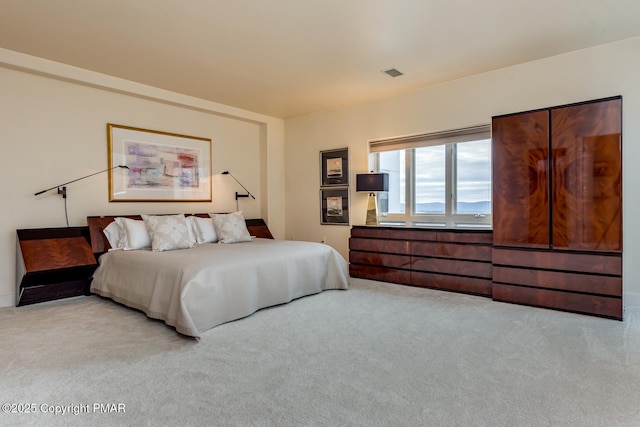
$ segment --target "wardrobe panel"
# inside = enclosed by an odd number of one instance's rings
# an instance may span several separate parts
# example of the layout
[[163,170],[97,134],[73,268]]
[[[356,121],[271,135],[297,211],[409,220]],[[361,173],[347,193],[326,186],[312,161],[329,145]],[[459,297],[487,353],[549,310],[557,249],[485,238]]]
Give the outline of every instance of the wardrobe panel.
[[540,248],[550,247],[549,168],[548,138],[549,134],[549,110],[543,110],[497,117],[492,119],[493,191],[493,239],[494,245]]
[[621,98],[551,109],[552,185],[552,240],[554,248],[559,249],[612,251],[622,251],[621,116]]

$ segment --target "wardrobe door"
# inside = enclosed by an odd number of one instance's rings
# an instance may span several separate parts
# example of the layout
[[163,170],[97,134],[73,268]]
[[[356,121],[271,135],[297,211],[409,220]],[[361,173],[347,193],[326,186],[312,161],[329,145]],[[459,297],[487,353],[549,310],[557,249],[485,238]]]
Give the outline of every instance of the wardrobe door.
[[553,247],[560,249],[622,251],[621,114],[621,98],[607,100],[564,107],[551,110],[552,184],[552,213]]
[[494,245],[514,246],[536,248],[548,248],[550,244],[550,212],[549,203],[548,110],[543,110],[511,115],[494,117],[492,121],[493,191],[493,233]]

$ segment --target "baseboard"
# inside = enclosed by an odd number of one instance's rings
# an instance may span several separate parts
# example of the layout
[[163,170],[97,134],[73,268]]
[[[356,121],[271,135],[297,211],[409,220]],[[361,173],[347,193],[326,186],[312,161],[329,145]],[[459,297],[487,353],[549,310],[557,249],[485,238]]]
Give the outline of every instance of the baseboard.
[[623,295],[623,304],[625,308],[640,308],[640,293],[635,293],[625,292]]
[[5,296],[0,296],[0,308],[3,307],[10,307],[15,306],[15,295],[3,295]]

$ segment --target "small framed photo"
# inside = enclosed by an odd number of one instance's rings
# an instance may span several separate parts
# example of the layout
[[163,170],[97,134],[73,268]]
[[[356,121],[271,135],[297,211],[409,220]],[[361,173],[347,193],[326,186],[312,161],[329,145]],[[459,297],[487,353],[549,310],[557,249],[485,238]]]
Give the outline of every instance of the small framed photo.
[[337,188],[335,189],[321,189],[320,192],[321,218],[321,224],[332,225],[349,225],[349,188]]
[[322,187],[331,186],[347,186],[349,183],[349,171],[348,148],[344,148],[340,149],[321,151],[320,156],[321,185]]

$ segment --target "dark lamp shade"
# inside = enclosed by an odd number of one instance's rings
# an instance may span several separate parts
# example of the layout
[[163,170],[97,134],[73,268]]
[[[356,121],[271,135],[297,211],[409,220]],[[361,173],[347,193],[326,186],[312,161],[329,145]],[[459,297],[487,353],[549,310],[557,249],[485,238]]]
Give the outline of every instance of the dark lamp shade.
[[369,192],[373,192],[388,191],[389,185],[389,175],[386,173],[371,173],[367,174],[357,174],[356,179],[356,191]]

